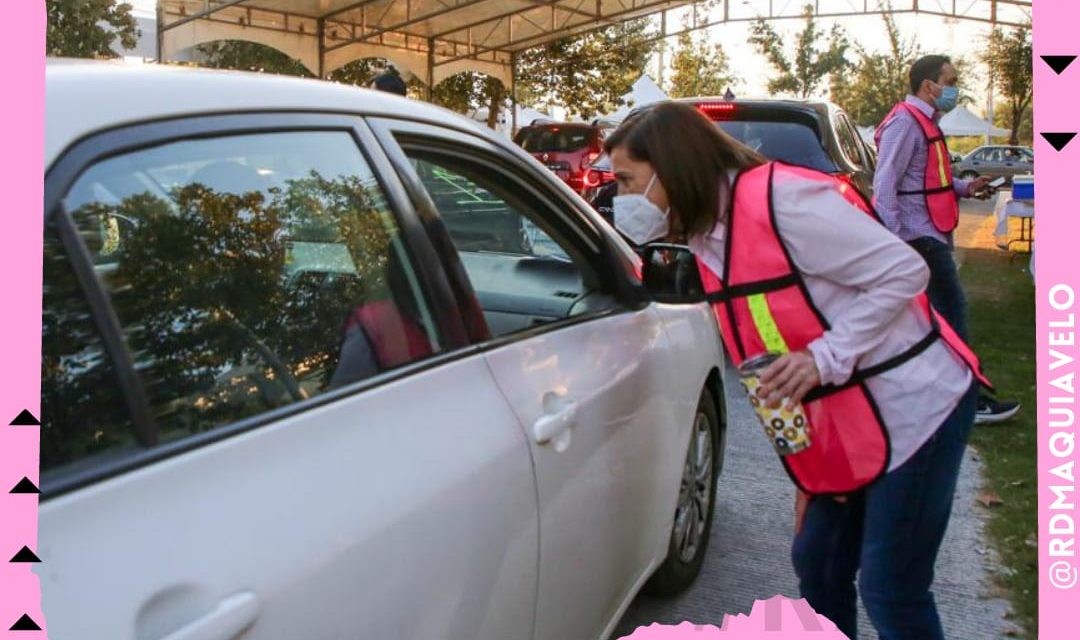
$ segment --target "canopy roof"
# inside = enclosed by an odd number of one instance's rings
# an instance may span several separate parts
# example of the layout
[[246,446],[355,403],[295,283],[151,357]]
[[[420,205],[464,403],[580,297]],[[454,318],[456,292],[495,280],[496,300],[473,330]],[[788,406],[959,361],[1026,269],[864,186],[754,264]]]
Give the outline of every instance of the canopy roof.
[[[465,70],[482,71],[511,84],[515,53],[549,42],[648,15],[661,14],[659,38],[675,35],[681,27],[668,28],[667,12],[691,4],[693,0],[158,0],[159,56],[168,60],[198,44],[225,39],[249,40],[272,46],[299,60],[320,78],[353,60],[368,57],[385,57],[430,85]],[[813,3],[815,14],[827,17],[913,12],[1009,25],[1025,23],[1030,18],[1031,0],[892,0],[887,10],[871,0],[817,0]],[[682,30],[698,29],[727,22],[799,18],[805,3],[792,0],[721,0],[710,7],[698,2],[700,10]]]

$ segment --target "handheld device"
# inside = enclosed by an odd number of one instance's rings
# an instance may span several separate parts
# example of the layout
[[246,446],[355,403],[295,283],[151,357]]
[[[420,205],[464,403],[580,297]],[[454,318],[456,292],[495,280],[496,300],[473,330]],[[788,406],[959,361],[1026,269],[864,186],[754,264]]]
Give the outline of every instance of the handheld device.
[[993,188],[998,188],[1004,185],[1006,181],[1006,177],[1000,177],[988,183],[988,187]]

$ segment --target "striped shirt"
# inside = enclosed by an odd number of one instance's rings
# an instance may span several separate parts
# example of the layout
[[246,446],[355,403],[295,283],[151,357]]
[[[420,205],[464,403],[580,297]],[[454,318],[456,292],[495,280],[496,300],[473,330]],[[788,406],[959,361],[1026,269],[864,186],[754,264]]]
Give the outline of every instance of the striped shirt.
[[[897,195],[901,191],[917,191],[925,188],[925,169],[929,152],[926,140],[919,124],[910,113],[901,110],[891,119],[881,125],[878,146],[878,161],[874,182],[875,207],[886,226],[903,240],[908,241],[923,237],[930,237],[952,246],[952,233],[943,234],[934,227],[923,194]],[[905,101],[936,121],[934,108],[922,100],[909,94]],[[958,197],[968,197],[970,181],[953,179],[954,191]]]

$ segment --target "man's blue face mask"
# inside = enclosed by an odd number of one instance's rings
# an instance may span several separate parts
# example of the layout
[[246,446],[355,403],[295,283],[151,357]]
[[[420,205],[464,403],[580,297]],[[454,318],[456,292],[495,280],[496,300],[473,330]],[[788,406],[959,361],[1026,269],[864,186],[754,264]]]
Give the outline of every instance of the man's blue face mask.
[[957,106],[959,94],[959,89],[955,86],[942,86],[942,94],[935,98],[935,105],[937,109],[943,112],[948,112],[952,110]]

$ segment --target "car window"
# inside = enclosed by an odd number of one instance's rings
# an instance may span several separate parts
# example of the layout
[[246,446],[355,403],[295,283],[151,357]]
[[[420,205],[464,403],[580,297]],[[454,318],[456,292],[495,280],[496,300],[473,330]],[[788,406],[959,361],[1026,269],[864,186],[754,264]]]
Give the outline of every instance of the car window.
[[350,134],[330,131],[268,133],[181,141],[107,159],[91,167],[77,181],[65,201],[94,261],[96,272],[116,311],[155,417],[162,443],[297,402],[431,354],[438,350],[439,338],[384,194]]
[[501,336],[614,305],[613,299],[599,292],[594,271],[585,258],[546,221],[539,205],[514,186],[512,180],[493,165],[406,144],[404,148],[447,229],[478,299],[492,336]]
[[978,150],[972,153],[970,157],[972,161],[986,161],[988,158],[988,149],[981,149],[983,150]]
[[133,427],[116,372],[71,266],[59,241],[50,228],[44,240],[41,364],[41,422],[40,464],[43,473],[115,451],[138,449]]
[[716,124],[727,133],[771,160],[778,160],[826,172],[833,172],[837,170],[835,162],[829,158],[815,129],[808,123],[800,121],[760,120],[720,120]]
[[836,129],[840,145],[845,156],[856,166],[861,167],[865,164],[860,151],[861,143],[857,134],[848,122],[846,118],[842,116],[838,116],[836,120]]
[[526,151],[534,153],[549,152],[569,152],[581,150],[589,144],[593,131],[591,127],[567,126],[547,126],[527,129],[521,139],[520,144]]

